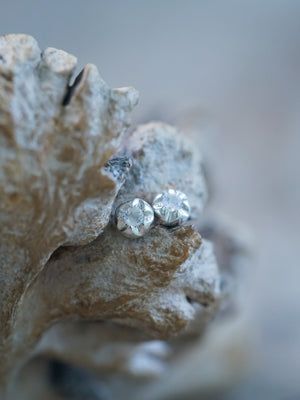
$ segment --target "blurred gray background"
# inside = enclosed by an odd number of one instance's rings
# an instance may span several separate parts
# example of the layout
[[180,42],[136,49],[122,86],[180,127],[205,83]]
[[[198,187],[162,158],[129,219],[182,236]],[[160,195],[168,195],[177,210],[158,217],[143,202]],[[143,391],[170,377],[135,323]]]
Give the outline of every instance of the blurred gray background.
[[215,191],[213,207],[243,223],[253,233],[255,256],[248,299],[248,307],[253,319],[257,338],[252,353],[252,367],[248,377],[236,394],[240,399],[300,399],[300,296],[299,292],[300,278],[299,252],[300,202],[299,154],[300,148],[300,1],[278,0],[230,1],[175,1],[144,1],[50,0],[1,0],[0,33],[29,33],[37,39],[42,49],[48,46],[63,49],[77,56],[79,60],[78,72],[87,63],[94,62],[109,85],[115,87],[132,85],[140,91],[140,103],[135,113],[135,123],[154,118],[173,123],[182,119],[192,111],[205,116],[215,127],[212,162]]

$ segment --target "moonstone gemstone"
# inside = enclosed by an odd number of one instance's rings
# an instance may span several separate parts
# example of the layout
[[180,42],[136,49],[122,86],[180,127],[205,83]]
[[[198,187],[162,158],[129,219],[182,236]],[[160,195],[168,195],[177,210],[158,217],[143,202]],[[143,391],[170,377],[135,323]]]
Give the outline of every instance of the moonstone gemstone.
[[116,224],[119,231],[125,236],[132,238],[137,238],[143,236],[150,228],[154,220],[154,213],[152,207],[145,201],[136,197],[135,199],[124,203],[119,206],[116,211]]
[[159,219],[162,224],[168,226],[174,226],[182,223],[187,220],[190,214],[190,206],[186,195],[182,192],[178,190],[170,189],[157,195],[153,201],[152,207],[153,207],[155,213]]

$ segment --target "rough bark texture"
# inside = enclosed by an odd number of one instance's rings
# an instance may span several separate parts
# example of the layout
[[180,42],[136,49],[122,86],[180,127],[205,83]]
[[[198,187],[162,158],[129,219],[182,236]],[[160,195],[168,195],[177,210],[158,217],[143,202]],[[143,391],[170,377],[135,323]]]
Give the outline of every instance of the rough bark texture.
[[[137,102],[138,94],[133,88],[111,89],[102,80],[95,65],[87,65],[70,87],[69,82],[76,66],[76,58],[62,51],[50,48],[41,53],[35,40],[28,35],[8,35],[0,38],[0,225],[1,229],[0,260],[0,320],[0,381],[3,388],[12,387],[20,369],[29,358],[43,352],[72,363],[78,361],[72,347],[72,340],[76,341],[76,325],[63,325],[67,321],[107,321],[130,331],[136,343],[143,340],[170,338],[179,334],[202,332],[216,312],[220,302],[220,275],[210,242],[203,240],[192,223],[202,211],[206,196],[200,157],[176,129],[162,123],[154,123],[138,127],[129,135],[123,135],[130,123],[130,112]],[[122,237],[115,227],[112,216],[116,206],[127,199],[140,197],[150,202],[157,193],[171,187],[184,191],[188,195],[192,208],[191,219],[183,226],[170,229],[155,224],[150,233],[141,239],[133,240]],[[91,368],[110,371],[112,367],[120,371],[132,371],[132,354],[126,350],[122,363],[104,356],[96,364],[91,356],[90,341],[81,348],[82,357]],[[103,347],[107,346],[107,326],[101,337]],[[101,326],[100,322],[91,329],[92,338]]]

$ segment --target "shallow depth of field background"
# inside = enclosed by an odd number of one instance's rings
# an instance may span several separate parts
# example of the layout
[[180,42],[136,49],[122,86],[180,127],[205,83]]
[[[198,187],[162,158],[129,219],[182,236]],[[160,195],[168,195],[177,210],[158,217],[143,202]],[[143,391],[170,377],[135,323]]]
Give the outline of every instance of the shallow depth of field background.
[[76,55],[79,60],[78,72],[87,62],[95,63],[108,84],[113,87],[132,85],[140,91],[140,102],[134,114],[134,122],[146,122],[150,119],[162,119],[173,124],[191,114],[204,116],[213,132],[211,166],[215,190],[213,206],[246,226],[252,235],[254,246],[254,259],[247,297],[247,311],[253,320],[255,337],[249,373],[230,399],[289,400],[300,398],[300,250],[300,166],[300,1],[281,0],[225,1],[188,0],[142,1],[55,0],[47,1],[1,0],[0,33],[30,33],[37,39],[42,49],[49,46],[60,48]]

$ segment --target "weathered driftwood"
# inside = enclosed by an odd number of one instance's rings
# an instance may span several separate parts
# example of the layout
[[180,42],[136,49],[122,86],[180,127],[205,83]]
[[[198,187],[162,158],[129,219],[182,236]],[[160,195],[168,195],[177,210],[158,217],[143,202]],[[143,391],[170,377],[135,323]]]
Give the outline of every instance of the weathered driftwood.
[[[30,400],[45,397],[50,400],[65,398],[75,398],[79,390],[82,397],[98,399],[120,399],[145,400],[154,399],[158,400],[207,397],[213,398],[229,388],[243,376],[251,327],[243,314],[236,308],[241,306],[242,287],[236,277],[241,274],[247,257],[243,232],[220,216],[216,217],[211,216],[202,218],[198,227],[204,236],[213,240],[222,276],[221,284],[223,295],[220,310],[214,320],[201,335],[186,334],[175,337],[168,341],[150,340],[147,332],[109,322],[63,322],[56,324],[46,332],[32,354],[33,359],[23,368],[15,388],[15,398],[22,397],[22,400]],[[62,365],[48,359],[61,360]],[[198,321],[204,322],[203,315]]]
[[[0,194],[1,198],[0,299],[1,304],[0,349],[0,382],[4,393],[10,386],[26,361],[39,351],[52,352],[59,358],[72,362],[72,354],[64,332],[59,352],[50,334],[37,346],[46,331],[56,324],[68,321],[110,321],[142,333],[145,339],[164,339],[184,333],[202,331],[217,311],[220,300],[220,276],[211,244],[203,239],[192,224],[204,207],[206,192],[198,151],[188,146],[180,132],[166,124],[154,123],[139,127],[130,134],[125,134],[130,122],[130,112],[137,102],[138,94],[133,88],[110,89],[102,79],[94,65],[87,65],[70,87],[70,79],[76,66],[76,58],[62,51],[50,48],[41,53],[35,40],[28,35],[8,35],[0,38]],[[159,191],[173,187],[182,190],[188,195],[192,208],[191,220],[183,226],[172,229],[156,225],[145,238],[133,240],[124,237],[116,230],[111,217],[116,206],[127,199],[140,197],[150,202]]]

